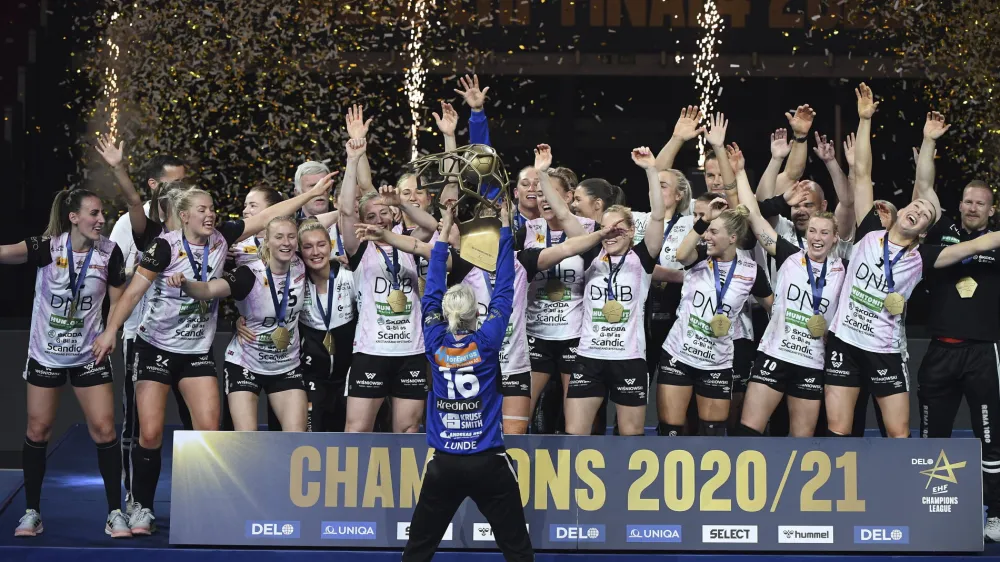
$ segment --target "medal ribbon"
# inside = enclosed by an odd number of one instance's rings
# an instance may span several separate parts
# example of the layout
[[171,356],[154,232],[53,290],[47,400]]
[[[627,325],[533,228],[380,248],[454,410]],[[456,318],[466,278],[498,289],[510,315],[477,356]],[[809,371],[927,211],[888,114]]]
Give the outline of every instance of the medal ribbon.
[[658,254],[656,260],[656,265],[662,265],[660,261],[662,257],[662,249],[665,244],[670,233],[680,217],[680,213],[675,211],[675,213],[667,224],[664,234],[663,238],[663,242],[661,245],[661,250]]
[[93,246],[91,246],[83,263],[79,274],[76,274],[71,240],[67,235],[66,242],[66,248],[67,262],[69,273],[69,288],[71,292],[71,302],[76,302],[79,296],[80,290],[82,289],[93,253]]
[[[985,229],[978,232],[973,235],[969,240],[973,240],[986,233],[989,232],[989,229]],[[964,265],[969,263],[973,260],[974,256],[970,256],[963,259],[960,263]]]
[[286,274],[285,283],[282,298],[279,304],[271,269],[267,266],[266,274],[269,285],[270,292],[275,311],[276,320],[279,327],[283,327],[285,323],[290,290],[290,267]]
[[730,263],[730,268],[727,274],[724,284],[720,284],[720,271],[717,260],[710,260],[710,267],[714,267],[715,270],[713,275],[717,299],[716,308],[716,314],[722,314],[723,308],[723,299],[730,286],[736,267],[736,257]]
[[376,245],[376,247],[384,259],[387,268],[391,276],[392,290],[399,290],[400,288],[399,278],[398,274],[400,269],[398,257],[398,249],[393,248],[392,253],[392,257],[391,261],[388,255],[380,246]]
[[888,235],[887,233],[882,242],[883,248],[883,266],[885,278],[887,286],[887,293],[894,293],[894,281],[892,272],[892,268],[901,258],[906,253],[907,248],[902,248],[890,262],[889,257],[889,246]]
[[606,279],[607,283],[606,301],[612,301],[617,300],[613,287],[613,283],[624,262],[628,255],[628,252],[621,257],[616,267],[612,262],[612,256],[608,255],[608,261],[610,270],[609,275]]
[[[326,331],[330,331],[330,325],[332,317],[332,303],[335,286],[335,275],[332,269],[331,270],[328,283],[327,300],[327,307],[325,312],[320,297],[317,290],[316,299],[317,306],[323,320]],[[272,293],[274,291],[272,287]]]
[[[552,247],[552,242],[551,231],[546,224],[546,248]],[[558,278],[557,266],[553,266],[549,271],[549,277],[552,278],[553,277]],[[563,231],[556,243],[563,243],[566,238],[566,233]]]
[[[194,259],[192,250],[186,238],[182,234],[182,242],[190,265],[197,280],[202,282],[206,282],[208,272],[207,261],[209,257],[210,247],[210,237],[204,247],[202,259],[202,265],[200,268]],[[211,305],[214,309],[215,303],[213,298]]]
[[828,261],[824,261],[820,278],[816,279],[808,256],[804,256],[807,273],[812,294],[812,304],[813,310],[816,315],[820,314],[820,308],[823,290],[825,286],[827,266]]
[[494,280],[492,280],[490,275],[487,271],[480,269],[484,279],[491,301],[494,293]]

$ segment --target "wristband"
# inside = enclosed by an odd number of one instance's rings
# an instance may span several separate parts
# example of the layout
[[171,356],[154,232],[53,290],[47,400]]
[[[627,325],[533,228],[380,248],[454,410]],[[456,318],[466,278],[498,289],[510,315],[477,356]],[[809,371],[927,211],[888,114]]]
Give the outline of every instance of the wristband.
[[699,218],[694,224],[692,228],[697,234],[701,235],[705,233],[709,227],[709,223],[704,221],[703,219]]
[[794,137],[794,142],[799,143],[804,143],[808,141],[808,135],[806,135],[802,137]]

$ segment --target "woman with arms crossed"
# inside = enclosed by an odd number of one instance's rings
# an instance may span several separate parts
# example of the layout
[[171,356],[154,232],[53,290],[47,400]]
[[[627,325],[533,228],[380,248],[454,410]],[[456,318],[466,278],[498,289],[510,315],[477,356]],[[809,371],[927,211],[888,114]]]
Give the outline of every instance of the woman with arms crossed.
[[230,244],[262,230],[276,216],[291,215],[309,200],[327,193],[332,182],[332,173],[309,191],[267,209],[247,220],[224,222],[216,229],[216,216],[211,195],[195,188],[177,194],[173,207],[183,228],[156,238],[146,251],[121,303],[110,315],[108,326],[93,345],[98,364],[114,350],[116,332],[151,284],[155,288],[144,313],[136,343],[136,397],[140,422],[140,441],[133,451],[133,492],[136,503],[130,521],[133,534],[147,535],[154,532],[152,506],[161,466],[161,449],[166,399],[172,382],[176,381],[191,411],[194,430],[217,430],[219,426],[219,399],[216,369],[212,349],[217,321],[218,307],[216,302],[200,301],[166,283],[176,273],[204,282],[221,276]]
[[127,519],[121,512],[121,451],[115,434],[113,377],[110,363],[96,361],[91,347],[101,329],[104,294],[110,295],[112,310],[117,307],[125,285],[124,257],[117,245],[100,234],[105,223],[101,200],[96,194],[82,189],[57,193],[51,209],[49,225],[42,237],[33,237],[17,244],[0,246],[0,264],[30,264],[37,267],[28,358],[23,376],[27,384],[27,432],[22,451],[23,473],[27,509],[15,531],[15,536],[32,537],[44,531],[40,511],[40,494],[46,466],[46,450],[56,416],[62,387],[69,381],[85,415],[90,435],[97,445],[98,464],[104,482],[108,508],[105,532],[114,538],[131,537]]

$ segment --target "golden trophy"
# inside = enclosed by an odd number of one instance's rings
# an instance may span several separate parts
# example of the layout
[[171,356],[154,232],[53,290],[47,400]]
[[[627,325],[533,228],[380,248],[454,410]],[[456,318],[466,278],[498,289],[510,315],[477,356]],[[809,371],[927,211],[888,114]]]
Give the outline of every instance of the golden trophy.
[[440,201],[457,198],[456,209],[456,220],[461,238],[460,257],[473,265],[489,272],[495,272],[498,252],[501,223],[499,218],[501,205],[507,205],[510,212],[512,199],[509,193],[509,177],[500,158],[492,147],[480,144],[458,147],[455,151],[418,157],[406,166],[406,171],[415,175],[419,188],[430,190],[436,197],[441,208]]

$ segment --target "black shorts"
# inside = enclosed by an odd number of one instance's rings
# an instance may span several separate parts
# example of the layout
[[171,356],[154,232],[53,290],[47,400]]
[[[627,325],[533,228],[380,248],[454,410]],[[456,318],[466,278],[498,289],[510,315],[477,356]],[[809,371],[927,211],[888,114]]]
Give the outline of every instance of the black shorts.
[[792,397],[809,400],[822,400],[824,379],[823,370],[804,367],[771,357],[763,352],[759,352],[751,377],[751,382],[759,383]]
[[693,386],[696,394],[705,398],[731,400],[734,374],[732,368],[720,369],[711,371],[694,368],[674,358],[664,350],[659,361],[658,376],[658,384],[677,386]]
[[423,354],[404,356],[377,356],[355,352],[348,378],[347,393],[348,397],[373,398],[383,398],[388,396],[405,399],[426,400],[428,391],[427,360]]
[[579,342],[579,338],[567,340],[549,340],[528,336],[528,347],[532,372],[551,374],[570,374],[574,372],[577,359],[577,349]]
[[649,383],[645,360],[641,359],[613,360],[599,359],[579,356],[576,362],[576,368],[570,378],[566,398],[587,398],[608,396],[611,402],[624,406],[645,406],[647,402],[647,395]]
[[298,367],[287,372],[279,374],[262,374],[251,372],[242,366],[226,361],[224,365],[224,384],[226,396],[234,392],[251,392],[258,396],[262,390],[268,395],[289,390],[305,390],[302,373]]
[[499,390],[501,395],[505,397],[530,397],[531,389],[531,371],[513,374],[502,374],[499,379]]
[[182,354],[162,350],[150,344],[140,337],[136,337],[134,345],[135,351],[133,381],[140,381],[149,380],[168,385],[172,385],[184,378],[197,377],[217,377],[217,371],[212,348],[206,354]]
[[351,365],[353,354],[353,341],[357,323],[351,322],[330,330],[334,344],[334,352],[332,356],[323,345],[326,332],[317,330],[299,323],[301,338],[300,368],[305,380],[326,381],[330,380],[345,381]]
[[734,374],[733,387],[733,393],[745,393],[755,363],[755,359],[757,355],[757,345],[751,339],[736,339],[734,342],[733,370]]
[[826,357],[824,363],[825,385],[860,388],[863,380],[867,381],[872,394],[877,397],[884,397],[909,391],[909,377],[906,364],[900,353],[876,353],[861,349],[844,342],[831,333],[826,344]]
[[54,368],[46,367],[29,357],[22,376],[26,382],[34,386],[45,388],[59,388],[66,384],[67,378],[73,387],[80,388],[90,387],[113,382],[113,373],[110,358],[99,364],[91,363],[76,367],[68,367]]

